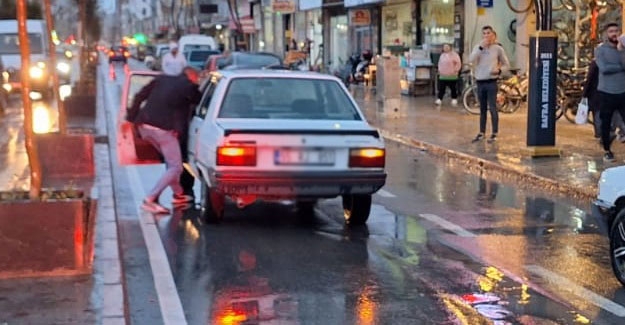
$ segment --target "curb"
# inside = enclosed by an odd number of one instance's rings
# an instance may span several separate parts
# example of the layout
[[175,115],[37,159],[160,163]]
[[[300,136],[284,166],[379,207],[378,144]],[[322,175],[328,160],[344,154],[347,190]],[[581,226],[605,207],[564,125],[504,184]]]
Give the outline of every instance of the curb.
[[[96,239],[99,246],[95,256],[95,264],[102,269],[102,313],[101,324],[108,325],[126,324],[126,307],[125,286],[123,281],[122,264],[119,243],[119,230],[117,224],[116,204],[113,189],[113,178],[112,171],[113,165],[110,158],[108,135],[106,124],[106,105],[109,100],[104,92],[96,101],[96,139],[99,139],[94,146],[96,151],[97,181],[100,200],[98,207],[98,221],[96,227]],[[100,67],[96,75],[99,85],[102,81]],[[104,87],[98,86],[98,94]]]
[[412,138],[383,129],[378,129],[382,137],[388,140],[404,145],[426,151],[432,156],[439,158],[443,158],[457,163],[461,163],[465,165],[470,172],[482,174],[486,173],[506,179],[524,187],[546,191],[555,194],[588,202],[592,202],[597,197],[597,191],[595,187],[589,188],[584,188],[521,170],[510,166],[506,166],[492,161],[467,154],[440,146],[424,141]]

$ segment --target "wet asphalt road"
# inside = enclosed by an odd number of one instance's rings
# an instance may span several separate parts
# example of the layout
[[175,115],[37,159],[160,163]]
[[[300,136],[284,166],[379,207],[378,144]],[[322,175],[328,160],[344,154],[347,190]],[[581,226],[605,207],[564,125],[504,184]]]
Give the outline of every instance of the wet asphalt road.
[[[526,191],[464,172],[463,166],[454,166],[429,158],[426,153],[387,142],[388,182],[383,191],[375,195],[372,214],[366,227],[354,229],[343,227],[339,200],[320,201],[313,222],[300,222],[290,204],[253,205],[242,211],[230,206],[225,221],[218,225],[203,224],[194,208],[154,219],[188,324],[227,324],[256,319],[269,324],[479,324],[494,320],[512,324],[620,324],[625,316],[625,294],[610,271],[607,240],[587,211],[586,203],[572,202],[537,191]],[[130,314],[134,324],[161,324],[162,311],[148,261],[149,253],[138,225],[136,206],[142,198],[136,194],[149,189],[163,170],[161,165],[114,169],[114,179]],[[112,81],[107,80],[100,89],[119,95]],[[116,105],[107,105],[113,121]],[[167,204],[171,193],[165,191],[162,202]],[[117,69],[118,78],[124,71]]]

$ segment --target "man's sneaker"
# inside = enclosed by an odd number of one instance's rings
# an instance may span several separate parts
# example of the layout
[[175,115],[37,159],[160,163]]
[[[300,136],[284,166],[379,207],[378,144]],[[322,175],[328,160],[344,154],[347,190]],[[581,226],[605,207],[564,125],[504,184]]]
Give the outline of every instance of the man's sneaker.
[[472,141],[472,143],[473,143],[483,140],[485,136],[484,135],[483,133],[479,133]]
[[182,194],[174,194],[172,200],[172,204],[177,205],[183,205],[194,201],[194,197],[190,195]]
[[435,105],[440,106],[442,103],[443,102],[439,99],[436,99],[435,104]]
[[497,134],[492,134],[487,141],[487,142],[492,143],[496,141],[497,139]]
[[610,151],[606,151],[603,158],[605,162],[613,162],[615,161],[614,154]]
[[155,214],[169,214],[170,210],[164,207],[157,202],[154,201],[144,200],[141,207],[144,211]]
[[452,99],[451,104],[454,108],[455,107],[459,104],[458,103],[457,99]]

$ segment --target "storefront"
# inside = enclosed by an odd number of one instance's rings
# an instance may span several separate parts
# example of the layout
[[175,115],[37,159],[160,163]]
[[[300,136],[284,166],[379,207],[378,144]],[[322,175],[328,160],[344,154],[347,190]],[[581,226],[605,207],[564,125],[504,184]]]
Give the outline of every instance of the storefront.
[[350,30],[351,48],[352,52],[361,53],[366,49],[374,53],[381,53],[381,44],[379,40],[381,15],[381,0],[346,0],[345,5],[348,9],[348,14]]
[[275,48],[275,38],[274,15],[271,6],[267,6],[263,5],[261,13],[262,13],[262,32],[261,38],[259,44],[259,51],[274,52]]
[[324,66],[331,71],[338,69],[349,57],[349,46],[345,46],[350,43],[349,34],[349,29],[347,11],[342,0],[324,0],[323,7],[323,27],[324,33],[323,37],[324,41]]
[[[398,48],[410,48],[416,46],[416,31],[417,27],[416,20],[416,8],[415,3],[411,0],[388,0],[382,8],[381,26],[382,30],[381,36],[383,48],[393,47]],[[435,0],[439,2],[444,0]]]
[[456,43],[455,33],[461,31],[462,25],[460,21],[456,25],[455,20],[461,20],[461,16],[455,16],[455,5],[453,0],[425,0],[420,3],[423,38],[422,42],[429,48],[436,50],[442,47],[445,43],[454,44],[458,50],[461,46],[461,42]]
[[309,57],[309,65],[314,67],[320,64],[323,59],[322,54],[320,50],[323,43],[323,36],[322,13],[321,8],[323,4],[323,0],[299,0],[299,11],[296,16],[295,39],[297,40],[299,48],[302,49],[309,43],[310,48],[308,53]]

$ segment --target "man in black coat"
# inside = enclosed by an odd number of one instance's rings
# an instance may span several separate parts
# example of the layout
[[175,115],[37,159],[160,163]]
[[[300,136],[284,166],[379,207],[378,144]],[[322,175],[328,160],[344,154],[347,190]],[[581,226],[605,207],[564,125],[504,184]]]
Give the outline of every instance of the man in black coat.
[[[183,167],[183,153],[186,157],[186,148],[180,148],[186,145],[186,137],[190,116],[191,107],[199,102],[201,97],[198,87],[198,73],[194,68],[186,67],[181,75],[177,76],[162,75],[157,77],[137,93],[128,112],[127,119],[136,125],[142,138],[151,143],[163,156],[166,166],[166,171],[143,201],[142,208],[150,213],[169,213],[168,209],[159,204],[158,199],[163,190],[169,186],[174,193],[172,201],[173,205],[188,204],[194,200],[192,193],[193,180],[191,175],[186,175],[182,178],[186,188],[181,187],[181,174],[185,171]],[[145,100],[145,106],[140,108]]]

